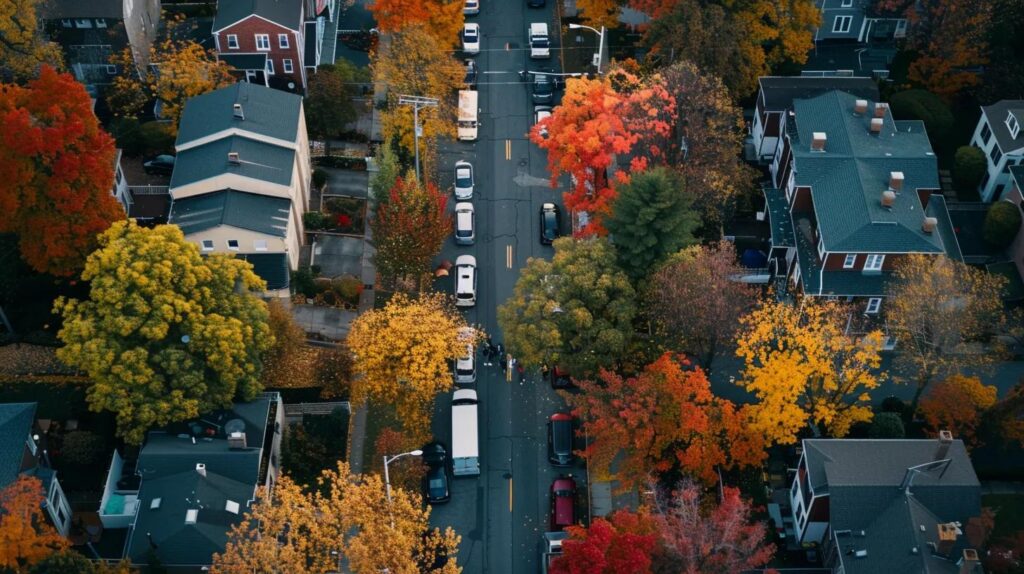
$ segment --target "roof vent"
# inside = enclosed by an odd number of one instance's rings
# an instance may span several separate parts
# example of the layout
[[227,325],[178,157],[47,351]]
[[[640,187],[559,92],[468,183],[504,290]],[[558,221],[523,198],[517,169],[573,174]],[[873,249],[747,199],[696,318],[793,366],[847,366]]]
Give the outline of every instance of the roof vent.
[[825,151],[826,144],[827,140],[827,134],[824,132],[813,132],[813,136],[811,147],[811,151]]
[[228,437],[228,448],[234,450],[241,450],[247,448],[246,437],[245,432],[231,432]]
[[228,155],[228,162],[231,164],[240,164],[240,160],[239,153],[237,152],[229,152]]
[[874,118],[884,118],[887,110],[888,110],[888,104],[886,103],[879,102],[875,104],[874,111]]
[[231,500],[226,500],[225,510],[228,512],[233,514],[238,515],[240,510],[240,506],[239,503]]
[[162,500],[162,498],[158,497],[152,499],[149,508],[151,510],[156,510],[160,508]]
[[199,509],[187,509],[186,513],[185,524],[196,524],[198,516]]
[[898,171],[890,172],[889,188],[895,192],[901,191],[903,186],[904,180],[904,176],[903,172]]
[[934,217],[925,217],[922,224],[922,229],[924,233],[929,234],[933,233],[936,228],[938,220]]
[[863,558],[867,557],[867,550],[863,549],[861,550],[856,550],[854,554],[856,558]]
[[239,103],[233,103],[233,116],[235,119],[244,120],[244,114],[242,105]]
[[891,209],[896,199],[896,193],[891,190],[884,190],[881,195],[880,201],[882,206],[888,209]]
[[884,125],[884,120],[881,118],[872,118],[870,125],[870,132],[874,134],[880,134]]
[[[940,430],[938,435],[939,445],[935,454],[935,460],[938,461],[946,458],[951,444],[953,440],[953,436],[950,430]],[[926,218],[926,224],[928,219],[935,219],[933,218]]]
[[200,476],[205,477],[207,476],[206,467],[207,466],[203,463],[197,463],[195,467],[196,471]]
[[868,106],[868,101],[865,99],[859,99],[855,101],[854,112],[859,115],[866,114]]

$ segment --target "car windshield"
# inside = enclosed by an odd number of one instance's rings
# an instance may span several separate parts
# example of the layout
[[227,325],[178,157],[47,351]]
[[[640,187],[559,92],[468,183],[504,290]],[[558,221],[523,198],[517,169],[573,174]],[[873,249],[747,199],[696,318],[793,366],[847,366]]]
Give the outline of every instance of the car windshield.
[[572,425],[571,421],[554,421],[552,430],[553,448],[558,454],[567,453],[571,450],[570,444],[571,442]]
[[444,493],[445,481],[443,477],[437,477],[429,480],[429,486],[432,494],[436,495]]
[[470,42],[475,41],[477,35],[475,30],[471,29],[467,29],[466,31],[465,29],[465,39]]
[[470,187],[473,183],[472,178],[470,170],[466,169],[461,169],[456,172],[456,185],[459,187]]
[[543,230],[545,237],[553,238],[556,231],[557,226],[555,213],[552,211],[546,211],[544,214],[544,228]]
[[555,496],[561,498],[571,497],[572,495],[572,491],[567,489],[558,489],[560,490],[555,490]]

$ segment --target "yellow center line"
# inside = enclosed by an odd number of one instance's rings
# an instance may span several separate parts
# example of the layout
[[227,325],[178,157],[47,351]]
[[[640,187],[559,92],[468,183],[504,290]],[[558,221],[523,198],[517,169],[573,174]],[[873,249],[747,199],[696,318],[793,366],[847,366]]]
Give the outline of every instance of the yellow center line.
[[511,160],[511,140],[507,138],[506,142],[505,149],[506,160]]
[[506,264],[508,269],[513,269],[513,245],[508,245],[506,249]]
[[510,476],[509,481],[509,511],[512,512],[513,510],[513,480]]

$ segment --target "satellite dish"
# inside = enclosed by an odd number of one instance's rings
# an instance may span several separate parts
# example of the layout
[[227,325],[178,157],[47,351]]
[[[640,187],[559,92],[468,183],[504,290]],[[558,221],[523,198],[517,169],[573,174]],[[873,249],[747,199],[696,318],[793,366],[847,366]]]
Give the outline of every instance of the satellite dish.
[[294,82],[288,82],[287,87],[288,85],[288,89],[293,90],[294,90],[296,86]]

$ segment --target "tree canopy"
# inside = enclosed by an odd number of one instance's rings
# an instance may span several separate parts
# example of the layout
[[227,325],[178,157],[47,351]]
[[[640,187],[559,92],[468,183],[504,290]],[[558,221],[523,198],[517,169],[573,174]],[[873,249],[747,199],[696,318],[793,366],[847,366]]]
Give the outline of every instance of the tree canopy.
[[48,520],[43,511],[45,500],[43,486],[39,478],[22,474],[0,491],[0,567],[15,572],[20,572],[50,555],[68,547],[68,541],[55,530]]
[[431,182],[422,183],[416,180],[414,174],[410,173],[405,177],[398,177],[385,200],[377,202],[375,216],[371,222],[376,253],[374,259],[379,274],[388,282],[410,278],[418,280],[421,275],[429,271],[433,258],[439,253],[445,241],[451,236],[453,228],[452,216],[447,212],[448,195],[442,192]]
[[404,32],[412,27],[419,27],[431,34],[439,44],[447,48],[457,45],[464,24],[463,3],[450,0],[373,0],[368,6],[381,32],[394,34]]
[[63,68],[63,59],[60,48],[57,44],[45,40],[41,33],[37,17],[40,6],[45,0],[0,0],[0,77],[5,76],[4,72],[8,73],[17,81],[25,81],[36,76],[41,66],[46,65],[59,69]]
[[588,527],[572,526],[567,529],[570,536],[562,545],[562,554],[553,560],[550,570],[551,574],[647,574],[651,572],[652,556],[659,541],[656,521],[646,512],[635,513],[627,510],[618,510],[607,518],[596,517]]
[[920,412],[931,431],[949,430],[958,438],[962,439],[968,447],[978,446],[980,442],[977,436],[977,431],[981,425],[983,413],[996,404],[997,390],[995,386],[983,384],[979,378],[974,376],[952,375],[931,386],[920,401]]
[[120,436],[130,443],[140,444],[149,428],[192,418],[211,410],[230,406],[235,399],[250,400],[262,389],[259,379],[263,356],[273,343],[266,306],[252,291],[262,290],[265,285],[248,263],[221,253],[202,258],[196,244],[186,241],[179,227],[170,225],[142,228],[129,221],[116,223],[99,237],[99,248],[88,258],[81,278],[91,283],[88,300],[58,299],[54,307],[65,319],[58,336],[65,345],[56,352],[62,361],[85,372],[93,383],[86,392],[91,411],[114,411]]
[[360,70],[343,58],[339,58],[332,64],[318,66],[316,73],[310,76],[308,89],[303,104],[309,135],[316,139],[327,139],[340,136],[347,126],[357,118],[357,108],[353,100],[360,92],[358,82],[362,81]]

